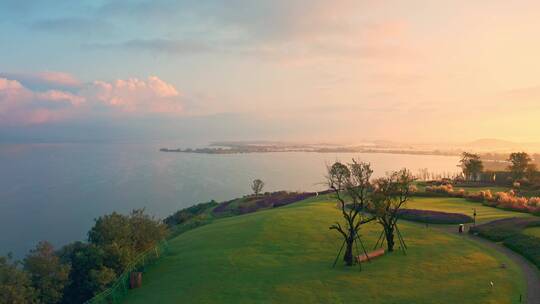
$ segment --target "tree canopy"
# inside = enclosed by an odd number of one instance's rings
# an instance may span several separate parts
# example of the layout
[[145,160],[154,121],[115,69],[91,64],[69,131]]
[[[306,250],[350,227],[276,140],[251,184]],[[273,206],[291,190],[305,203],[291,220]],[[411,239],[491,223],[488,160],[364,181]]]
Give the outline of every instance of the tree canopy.
[[[333,190],[339,202],[342,215],[345,221],[345,227],[338,222],[331,226],[330,229],[338,231],[343,238],[346,245],[344,257],[345,264],[349,266],[353,265],[353,247],[354,243],[359,237],[358,232],[362,225],[374,220],[375,218],[370,216],[366,216],[363,212],[368,203],[369,198],[370,180],[373,171],[369,163],[359,162],[353,159],[352,162],[346,165],[337,161],[331,166],[327,168],[327,183],[329,188]],[[349,204],[346,204],[345,195],[353,201]]]
[[10,257],[0,257],[0,303],[83,303],[95,295],[109,287],[135,258],[140,254],[156,245],[160,241],[165,238],[168,232],[166,225],[159,220],[144,213],[144,209],[137,209],[126,215],[114,213],[98,218],[89,233],[88,242],[76,242],[64,246],[57,252],[49,242],[41,242],[26,256],[20,268],[18,262],[12,262]]
[[33,287],[36,289],[39,302],[46,304],[59,303],[62,299],[64,288],[68,281],[70,267],[66,264],[62,264],[59,257],[55,254],[53,246],[49,243],[45,241],[39,243],[26,257],[23,262],[24,268],[28,273],[32,282]]
[[387,248],[390,252],[394,250],[394,234],[398,219],[398,211],[405,205],[413,191],[413,184],[414,178],[410,171],[406,169],[404,169],[390,173],[385,177],[377,178],[373,183],[373,192],[369,210],[373,213],[383,228],[385,237],[387,242]]
[[510,154],[508,160],[510,164],[508,168],[511,172],[514,180],[519,180],[524,178],[527,171],[527,169],[532,170],[536,170],[536,167],[530,167],[531,157],[527,153],[523,152],[515,152]]
[[463,171],[463,173],[466,179],[476,179],[477,175],[483,171],[483,164],[479,155],[477,154],[470,153],[466,152],[463,152],[460,161],[460,165]]
[[37,295],[35,290],[32,286],[32,283],[29,275],[24,271],[18,267],[18,263],[12,260],[11,256],[3,257],[5,256],[0,256],[0,303],[12,303],[16,304],[37,303]]
[[252,182],[251,187],[251,188],[256,197],[257,196],[261,193],[264,186],[265,185],[263,181],[259,179],[256,179]]

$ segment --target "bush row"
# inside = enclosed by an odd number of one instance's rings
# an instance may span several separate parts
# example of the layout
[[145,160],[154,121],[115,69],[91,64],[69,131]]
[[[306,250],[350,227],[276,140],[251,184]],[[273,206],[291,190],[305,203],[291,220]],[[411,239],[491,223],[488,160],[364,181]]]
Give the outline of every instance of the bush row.
[[528,259],[538,267],[540,268],[540,238],[533,236],[527,235],[520,233],[504,240],[503,244],[509,248],[523,256]]
[[196,217],[200,216],[204,213],[211,208],[220,205],[213,200],[206,203],[200,203],[190,207],[180,210],[169,216],[164,219],[164,223],[170,227],[182,224]]
[[280,207],[304,200],[310,197],[317,195],[317,193],[311,192],[303,192],[299,193],[297,192],[277,191],[279,192],[267,193],[261,196],[250,196],[221,203],[213,209],[212,213],[217,216],[222,216],[228,214],[245,214],[255,212],[262,209],[275,208]]
[[489,206],[515,211],[533,213],[540,213],[540,197],[530,197],[530,198],[519,196],[512,190],[505,192],[497,192],[494,194],[489,190],[469,193],[463,189],[455,190],[451,184],[426,186],[425,190],[426,196],[443,196],[465,198],[471,201],[484,203]]
[[540,268],[540,238],[533,236],[523,234],[522,231],[529,227],[540,226],[540,219],[536,218],[508,218],[494,221],[471,228],[469,232],[476,234],[493,241],[502,241],[504,245],[528,259]]
[[540,219],[536,218],[507,218],[503,219],[497,220],[488,223],[471,227],[470,232],[476,234],[493,241],[502,241],[520,234],[522,230],[526,228],[540,225]]
[[429,210],[407,209],[401,209],[397,212],[400,219],[425,223],[438,224],[456,224],[469,223],[473,221],[471,217],[463,214],[434,211]]

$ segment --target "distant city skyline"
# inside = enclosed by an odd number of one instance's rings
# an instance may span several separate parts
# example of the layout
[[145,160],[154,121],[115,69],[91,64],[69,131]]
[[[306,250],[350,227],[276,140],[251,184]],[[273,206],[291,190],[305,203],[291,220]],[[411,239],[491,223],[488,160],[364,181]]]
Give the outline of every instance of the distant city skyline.
[[285,140],[353,142],[378,139],[405,142],[465,142],[483,138],[495,138],[517,142],[539,142],[540,62],[537,57],[540,52],[540,3],[533,1],[399,1],[391,3],[376,1],[271,0],[191,1],[146,0],[128,1],[23,1],[3,0],[0,4],[0,142],[27,141],[172,140],[201,141],[230,140]]

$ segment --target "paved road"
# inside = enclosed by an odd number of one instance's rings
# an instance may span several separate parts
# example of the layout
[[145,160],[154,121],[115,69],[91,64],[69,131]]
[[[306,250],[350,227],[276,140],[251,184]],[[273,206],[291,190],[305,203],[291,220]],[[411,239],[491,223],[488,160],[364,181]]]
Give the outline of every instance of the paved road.
[[[524,273],[527,284],[527,294],[525,303],[534,304],[540,304],[540,273],[536,266],[520,255],[504,246],[501,244],[490,241],[468,233],[463,233],[462,236],[479,243],[485,246],[490,247],[506,255],[520,267]],[[456,227],[446,227],[441,229],[448,233],[455,234],[459,234]],[[466,230],[468,232],[468,226]]]

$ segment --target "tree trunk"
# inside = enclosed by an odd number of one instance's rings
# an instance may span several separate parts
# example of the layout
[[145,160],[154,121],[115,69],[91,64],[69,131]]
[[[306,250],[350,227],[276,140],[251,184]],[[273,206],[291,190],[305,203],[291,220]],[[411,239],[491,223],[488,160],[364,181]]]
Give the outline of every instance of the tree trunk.
[[344,256],[344,261],[348,267],[353,265],[353,242],[355,241],[347,240],[346,249]]
[[390,229],[385,229],[387,244],[388,248],[387,249],[388,252],[393,252],[394,248],[394,229],[392,228]]

